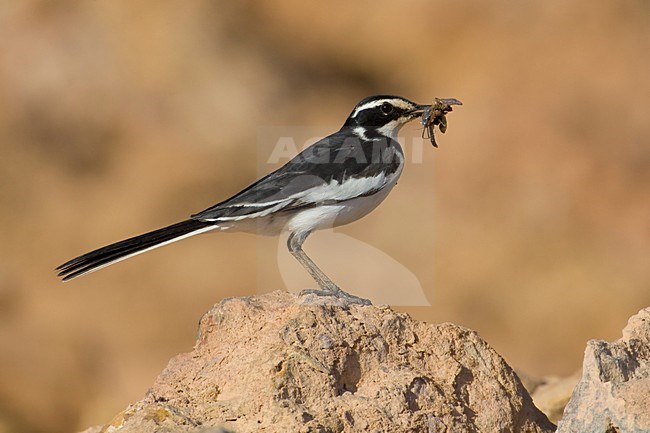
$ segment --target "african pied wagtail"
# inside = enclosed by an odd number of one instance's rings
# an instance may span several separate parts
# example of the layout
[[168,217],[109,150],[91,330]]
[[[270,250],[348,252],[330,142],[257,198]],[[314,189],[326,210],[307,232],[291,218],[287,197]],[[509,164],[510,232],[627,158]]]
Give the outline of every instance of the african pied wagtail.
[[68,261],[57,268],[64,281],[69,280],[155,248],[198,234],[214,231],[241,231],[275,236],[282,231],[289,231],[288,249],[319,285],[321,290],[308,290],[312,293],[339,297],[351,302],[369,304],[367,300],[356,297],[343,291],[332,282],[303,251],[302,246],[306,238],[315,230],[346,224],[365,216],[380,204],[396,184],[404,165],[404,154],[396,138],[399,130],[403,125],[431,110],[431,106],[419,105],[401,97],[382,95],[365,98],[358,103],[340,130],[308,147],[283,166],[262,178],[232,197],[192,216],[187,220],[106,246]]

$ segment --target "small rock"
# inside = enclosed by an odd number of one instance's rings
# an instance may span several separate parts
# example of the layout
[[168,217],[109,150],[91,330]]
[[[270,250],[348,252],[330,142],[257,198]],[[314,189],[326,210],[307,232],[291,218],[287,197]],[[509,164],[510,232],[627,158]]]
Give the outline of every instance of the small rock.
[[556,422],[560,419],[576,385],[579,381],[582,373],[579,371],[573,375],[566,377],[551,376],[543,378],[531,393],[534,404],[548,417],[551,422]]
[[82,432],[79,433],[102,433],[102,431],[104,427],[102,426],[92,426],[94,427],[90,427]]
[[646,433],[650,431],[650,308],[646,308],[631,318],[623,332],[623,337],[615,342],[611,343],[599,340],[588,341],[583,364],[583,375],[572,396],[558,425],[558,433],[578,432],[583,433]]

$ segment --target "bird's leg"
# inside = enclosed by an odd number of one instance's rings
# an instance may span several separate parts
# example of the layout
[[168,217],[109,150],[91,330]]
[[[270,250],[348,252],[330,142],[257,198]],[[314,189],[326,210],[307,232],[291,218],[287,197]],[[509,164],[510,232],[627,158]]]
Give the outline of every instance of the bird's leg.
[[292,233],[289,237],[287,244],[290,252],[309,273],[312,277],[324,291],[335,293],[339,292],[341,290],[306,254],[302,248],[303,242],[310,233],[306,232],[307,233]]
[[312,232],[292,232],[289,237],[287,243],[288,248],[291,253],[308,272],[320,287],[320,290],[308,289],[303,290],[302,294],[315,294],[321,296],[334,296],[345,300],[351,303],[356,303],[364,305],[371,305],[370,301],[347,293],[339,288],[306,254],[302,248],[302,245],[307,237]]

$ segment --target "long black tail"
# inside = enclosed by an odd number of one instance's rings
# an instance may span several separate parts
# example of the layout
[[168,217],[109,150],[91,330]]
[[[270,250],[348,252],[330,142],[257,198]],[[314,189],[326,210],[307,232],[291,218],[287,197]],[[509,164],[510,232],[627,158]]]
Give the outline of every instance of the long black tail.
[[56,268],[59,272],[58,276],[62,277],[66,281],[110,265],[133,256],[178,240],[217,228],[217,226],[212,224],[190,219],[147,233],[124,240],[98,249],[73,259]]

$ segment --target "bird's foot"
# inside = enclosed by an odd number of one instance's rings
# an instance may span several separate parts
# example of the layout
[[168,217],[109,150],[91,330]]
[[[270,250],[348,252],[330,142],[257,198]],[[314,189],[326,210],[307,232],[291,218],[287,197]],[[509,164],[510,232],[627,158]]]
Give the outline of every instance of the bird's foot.
[[349,304],[372,305],[370,300],[352,295],[342,290],[336,285],[326,285],[328,286],[323,286],[319,289],[305,289],[300,292],[301,296],[312,294],[313,295],[327,297],[334,297],[340,299]]

